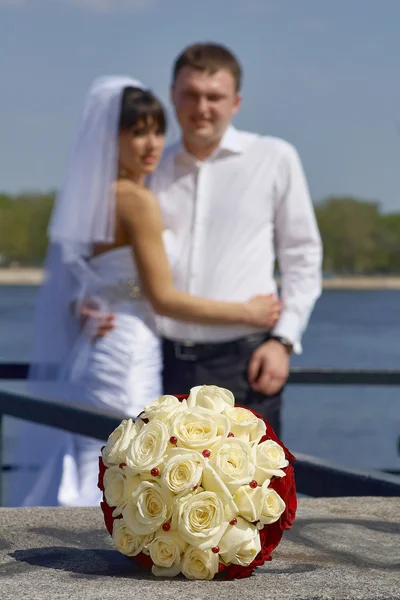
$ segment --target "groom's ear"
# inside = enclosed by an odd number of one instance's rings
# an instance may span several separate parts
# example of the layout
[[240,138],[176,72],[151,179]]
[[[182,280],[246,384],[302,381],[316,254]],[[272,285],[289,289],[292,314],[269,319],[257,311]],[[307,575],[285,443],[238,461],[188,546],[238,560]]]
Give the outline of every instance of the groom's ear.
[[242,96],[240,93],[236,93],[236,97],[234,103],[232,113],[232,115],[236,115],[240,108],[242,101]]

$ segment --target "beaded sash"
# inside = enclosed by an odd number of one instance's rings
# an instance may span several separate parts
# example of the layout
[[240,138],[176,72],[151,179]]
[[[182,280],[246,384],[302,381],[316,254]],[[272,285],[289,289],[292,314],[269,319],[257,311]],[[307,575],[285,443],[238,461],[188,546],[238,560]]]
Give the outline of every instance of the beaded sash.
[[143,295],[139,281],[134,279],[130,279],[103,286],[100,290],[101,295],[111,302],[119,302],[143,299]]

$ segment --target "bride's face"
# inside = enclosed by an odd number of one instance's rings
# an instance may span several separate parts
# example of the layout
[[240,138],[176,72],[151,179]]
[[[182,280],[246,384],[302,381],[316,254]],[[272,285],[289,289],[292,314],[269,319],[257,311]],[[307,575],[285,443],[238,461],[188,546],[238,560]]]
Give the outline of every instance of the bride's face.
[[119,133],[119,168],[126,171],[133,177],[151,174],[156,168],[159,162],[165,141],[165,137],[158,124],[151,120],[138,123],[128,130],[124,130]]

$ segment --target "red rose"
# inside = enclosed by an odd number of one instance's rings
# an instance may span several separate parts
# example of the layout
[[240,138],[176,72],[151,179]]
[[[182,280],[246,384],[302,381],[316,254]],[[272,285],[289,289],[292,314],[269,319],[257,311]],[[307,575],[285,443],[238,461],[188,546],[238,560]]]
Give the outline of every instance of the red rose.
[[294,469],[292,465],[289,465],[285,470],[287,476],[280,478],[273,478],[269,486],[277,492],[285,502],[286,506],[285,510],[278,521],[282,530],[291,528],[295,518],[297,507],[297,501],[295,481],[294,473]]
[[142,553],[140,553],[134,557],[132,557],[133,560],[137,565],[142,567],[148,570],[152,570],[153,563],[149,555],[147,555],[141,552]]
[[189,396],[189,394],[175,394],[175,397],[178,398],[179,401],[183,401],[183,400],[188,398]]
[[263,560],[271,560],[271,554],[275,548],[279,545],[282,537],[282,530],[280,526],[279,520],[272,524],[265,526],[260,533],[261,551],[261,556]]
[[254,570],[254,567],[250,565],[245,567],[238,565],[229,565],[223,573],[225,579],[231,580],[232,579],[238,579],[247,577],[251,575]]
[[99,456],[99,467],[98,484],[98,488],[102,491],[104,491],[104,475],[107,468],[104,464],[101,456]]
[[108,505],[104,500],[100,505],[102,510],[106,527],[110,535],[112,535],[114,518],[112,515],[113,511],[113,508]]

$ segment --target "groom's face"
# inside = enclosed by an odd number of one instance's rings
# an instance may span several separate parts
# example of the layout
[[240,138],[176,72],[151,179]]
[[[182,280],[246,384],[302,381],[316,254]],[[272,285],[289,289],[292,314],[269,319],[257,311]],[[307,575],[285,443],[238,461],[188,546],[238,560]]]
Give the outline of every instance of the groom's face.
[[171,98],[185,141],[189,142],[193,148],[203,148],[214,144],[220,140],[240,106],[240,96],[236,91],[235,80],[231,72],[225,69],[212,73],[195,69],[185,66],[178,73],[171,90]]

